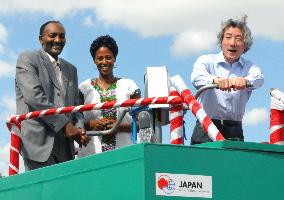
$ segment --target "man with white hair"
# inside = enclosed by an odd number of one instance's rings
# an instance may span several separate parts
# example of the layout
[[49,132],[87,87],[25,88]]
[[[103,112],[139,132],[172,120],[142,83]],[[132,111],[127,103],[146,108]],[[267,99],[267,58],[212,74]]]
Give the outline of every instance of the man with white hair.
[[[246,105],[253,90],[262,86],[264,81],[263,75],[258,65],[242,57],[242,54],[246,53],[253,44],[253,40],[250,29],[247,25],[246,20],[247,16],[245,16],[240,19],[229,19],[221,24],[221,30],[218,35],[218,43],[222,51],[218,54],[204,55],[198,58],[194,65],[191,75],[192,84],[197,88],[214,83],[218,85],[220,89],[214,89],[206,91],[200,96],[198,100],[202,105],[205,111],[211,118],[213,122],[226,139],[236,139],[242,141],[244,140],[242,125],[242,121]],[[201,124],[197,120],[191,139],[191,144],[197,144],[212,141],[205,132]],[[247,88],[247,84],[252,85],[252,87]]]

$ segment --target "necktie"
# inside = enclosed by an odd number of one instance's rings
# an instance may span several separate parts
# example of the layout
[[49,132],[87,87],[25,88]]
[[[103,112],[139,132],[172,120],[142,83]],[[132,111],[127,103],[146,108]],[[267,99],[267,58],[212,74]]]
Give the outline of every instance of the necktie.
[[58,62],[54,61],[53,64],[54,69],[56,77],[57,78],[61,93],[61,98],[59,102],[57,102],[58,105],[56,106],[60,107],[64,106],[64,102],[65,102],[64,100],[65,96],[64,98],[64,93],[63,84],[62,75],[59,64]]
[[53,64],[55,72],[56,77],[61,88],[63,88],[62,74],[60,68],[59,63],[55,61],[54,60]]

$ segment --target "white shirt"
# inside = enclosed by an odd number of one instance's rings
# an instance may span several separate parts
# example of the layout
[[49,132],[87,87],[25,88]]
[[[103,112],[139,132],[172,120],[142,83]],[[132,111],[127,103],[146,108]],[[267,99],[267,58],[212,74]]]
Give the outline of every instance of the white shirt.
[[253,89],[258,88],[262,86],[264,81],[264,77],[262,73],[260,68],[256,64],[241,57],[239,60],[231,65],[230,63],[226,62],[222,52],[218,54],[205,55],[198,58],[194,65],[193,70],[191,74],[191,79],[192,83],[197,89],[205,85],[212,84],[214,78],[218,77],[223,78],[229,78],[242,77],[249,81],[254,87],[242,90],[228,92],[217,89],[213,89],[203,92],[200,96],[198,100],[202,105],[206,113],[213,119],[227,120],[242,121],[243,116],[245,111],[246,104],[250,96]]
[[[46,52],[51,62],[54,66],[55,74],[58,81],[61,87],[63,87],[62,73],[60,67],[60,61],[59,57],[58,60],[55,60],[51,55]],[[54,65],[57,64],[57,66]]]

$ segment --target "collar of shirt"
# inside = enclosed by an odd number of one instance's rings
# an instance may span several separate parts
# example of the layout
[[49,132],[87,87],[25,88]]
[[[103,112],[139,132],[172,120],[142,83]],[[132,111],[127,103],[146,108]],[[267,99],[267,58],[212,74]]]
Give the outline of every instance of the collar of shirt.
[[57,62],[51,55],[46,52],[46,53],[49,58],[51,62],[51,63],[56,62],[59,64],[60,67],[60,58],[58,58]]
[[[226,61],[222,51],[220,53],[216,55],[216,59],[215,57],[217,63],[219,64],[220,63],[227,63],[227,61]],[[242,68],[244,65],[244,61],[242,57],[242,55],[237,62],[238,63],[241,65]]]

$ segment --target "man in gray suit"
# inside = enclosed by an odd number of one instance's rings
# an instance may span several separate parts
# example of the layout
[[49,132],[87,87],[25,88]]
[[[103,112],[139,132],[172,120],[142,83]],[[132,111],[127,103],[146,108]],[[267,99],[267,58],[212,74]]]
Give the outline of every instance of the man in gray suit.
[[[78,92],[77,69],[71,64],[58,56],[62,51],[66,42],[65,35],[65,31],[63,25],[57,21],[49,21],[41,26],[40,31],[39,40],[42,46],[40,50],[29,52],[25,52],[20,55],[17,62],[16,71],[16,80],[15,78],[17,113],[20,114],[40,110],[65,106],[78,105]],[[74,145],[74,140],[81,145],[85,145],[89,142],[90,138],[86,136],[83,126],[83,121],[81,113],[73,113],[75,114],[56,115],[34,119],[26,120],[22,122],[21,133],[21,151],[24,161],[26,170],[30,170],[59,163],[73,159],[75,154]]]

